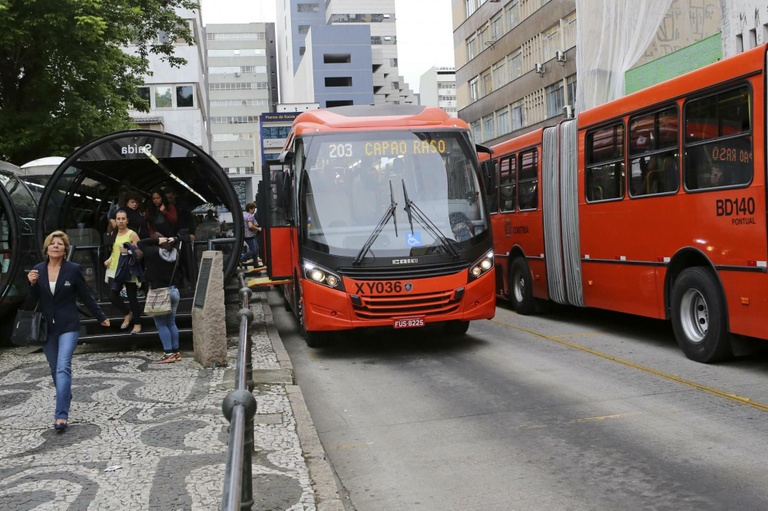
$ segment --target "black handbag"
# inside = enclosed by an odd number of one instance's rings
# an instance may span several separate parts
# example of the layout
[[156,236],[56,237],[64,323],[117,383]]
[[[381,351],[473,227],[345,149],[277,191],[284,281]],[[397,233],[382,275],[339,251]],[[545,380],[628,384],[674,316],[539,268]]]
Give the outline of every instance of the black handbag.
[[42,312],[38,311],[36,306],[34,311],[18,310],[14,322],[13,332],[11,338],[12,343],[22,347],[35,346],[43,346],[47,341],[47,320]]

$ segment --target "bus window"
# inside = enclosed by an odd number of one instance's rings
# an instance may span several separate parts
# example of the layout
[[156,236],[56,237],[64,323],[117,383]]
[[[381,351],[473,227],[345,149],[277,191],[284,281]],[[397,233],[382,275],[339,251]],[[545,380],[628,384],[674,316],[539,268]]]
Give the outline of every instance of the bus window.
[[502,157],[499,164],[500,172],[500,196],[501,194],[500,206],[502,212],[511,212],[515,210],[516,204],[516,162],[515,155]]
[[489,210],[492,214],[498,212],[498,198],[497,175],[496,166],[498,161],[494,159],[488,159],[481,162],[482,174],[483,175],[486,187],[486,192],[488,200]]
[[536,149],[520,153],[520,168],[518,192],[519,196],[519,210],[535,210],[538,206],[538,153]]
[[753,154],[751,130],[750,91],[746,85],[738,88],[690,101],[685,107],[686,148],[685,185],[688,190],[706,189],[746,185],[751,182],[753,175]]
[[678,167],[677,163],[678,129],[678,111],[676,105],[657,112],[632,118],[629,123],[630,156],[629,165],[630,170],[629,183],[630,196],[635,197],[647,195],[676,192],[678,188]]
[[587,133],[586,150],[585,190],[587,202],[591,202],[621,198],[624,194],[624,127],[621,123]]

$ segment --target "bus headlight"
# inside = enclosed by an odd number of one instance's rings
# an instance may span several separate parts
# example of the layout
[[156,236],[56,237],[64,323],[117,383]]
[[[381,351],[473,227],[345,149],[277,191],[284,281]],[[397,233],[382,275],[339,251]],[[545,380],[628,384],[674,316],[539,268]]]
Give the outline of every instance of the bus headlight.
[[471,279],[476,279],[480,277],[486,273],[494,267],[494,258],[493,251],[488,251],[484,256],[479,259],[471,266],[469,271]]
[[305,278],[311,281],[328,287],[334,289],[343,290],[343,286],[342,279],[336,274],[310,261],[305,260],[303,265]]

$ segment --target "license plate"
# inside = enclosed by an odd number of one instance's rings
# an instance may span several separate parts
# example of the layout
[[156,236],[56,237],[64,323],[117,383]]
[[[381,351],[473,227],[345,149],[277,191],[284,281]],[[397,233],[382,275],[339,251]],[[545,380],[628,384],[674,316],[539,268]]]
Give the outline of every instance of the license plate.
[[395,329],[404,328],[415,328],[424,326],[424,319],[419,317],[414,318],[405,318],[395,319],[393,325]]

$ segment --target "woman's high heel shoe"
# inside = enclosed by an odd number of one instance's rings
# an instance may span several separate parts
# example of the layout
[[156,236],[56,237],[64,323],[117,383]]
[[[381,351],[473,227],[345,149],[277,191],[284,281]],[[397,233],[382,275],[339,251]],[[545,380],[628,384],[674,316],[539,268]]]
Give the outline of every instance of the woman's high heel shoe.
[[131,326],[132,318],[132,313],[128,314],[124,320],[124,321],[120,327],[121,330],[125,330]]

